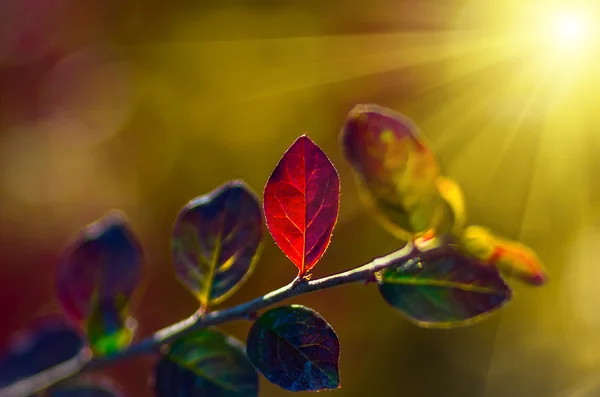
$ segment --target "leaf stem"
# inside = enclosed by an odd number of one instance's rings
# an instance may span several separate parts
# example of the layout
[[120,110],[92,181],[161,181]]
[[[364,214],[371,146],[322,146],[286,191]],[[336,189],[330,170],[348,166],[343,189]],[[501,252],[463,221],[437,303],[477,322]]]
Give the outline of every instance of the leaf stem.
[[89,355],[83,354],[35,375],[19,381],[0,390],[0,397],[28,397],[57,383],[62,382],[83,372],[106,367],[113,363],[122,361],[136,356],[160,352],[161,347],[198,330],[236,320],[247,319],[258,311],[297,296],[350,283],[372,280],[375,273],[390,267],[405,266],[411,266],[413,260],[420,252],[412,243],[408,243],[399,250],[375,259],[368,263],[350,270],[314,280],[303,280],[299,282],[297,278],[288,284],[276,290],[237,306],[217,311],[202,313],[198,311],[188,318],[157,331],[151,336],[120,351],[105,356],[89,358]]

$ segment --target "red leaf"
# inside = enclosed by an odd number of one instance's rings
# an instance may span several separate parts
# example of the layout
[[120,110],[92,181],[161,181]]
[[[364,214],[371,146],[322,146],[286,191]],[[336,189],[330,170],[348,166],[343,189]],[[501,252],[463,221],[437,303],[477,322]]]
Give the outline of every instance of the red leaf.
[[330,243],[332,232],[337,221],[339,206],[340,181],[336,169],[323,151],[304,134],[294,142],[282,157],[269,179],[264,190],[264,209],[267,226],[277,245],[296,266],[301,277],[319,261]]

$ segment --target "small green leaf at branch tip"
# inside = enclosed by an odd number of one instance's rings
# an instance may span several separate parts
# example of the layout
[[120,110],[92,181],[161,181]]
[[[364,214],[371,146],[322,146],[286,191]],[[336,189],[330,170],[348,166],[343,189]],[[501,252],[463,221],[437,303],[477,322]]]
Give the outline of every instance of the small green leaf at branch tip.
[[252,273],[262,248],[262,240],[264,232],[263,217],[258,198],[243,181],[235,180],[224,184],[207,194],[190,201],[180,212],[175,222],[172,238],[172,251],[177,278],[199,299],[202,309],[206,310],[211,305],[221,303],[233,294],[247,279]]
[[432,328],[450,328],[471,325],[486,318],[507,303],[513,294],[496,269],[484,265],[472,258],[464,255],[449,246],[421,254],[421,260],[412,266],[402,266],[398,269],[393,268],[382,271],[379,276],[379,291],[385,300],[411,322],[421,327]]
[[119,351],[129,346],[133,339],[136,328],[136,323],[134,319],[126,316],[126,311],[118,312],[114,305],[105,305],[98,308],[86,322],[86,332],[90,347],[94,355],[102,356]]
[[254,397],[258,396],[259,387],[258,374],[245,353],[245,349],[242,343],[236,339],[214,328],[199,331],[174,342],[167,354],[162,357],[155,368],[154,387],[158,397],[171,397],[176,395],[180,397],[193,396]]
[[317,391],[329,389],[335,389],[340,387],[338,368],[339,364],[340,346],[338,338],[332,327],[314,310],[298,305],[292,305],[271,309],[260,317],[250,329],[247,339],[247,354],[253,364],[269,381],[286,390],[293,391]]

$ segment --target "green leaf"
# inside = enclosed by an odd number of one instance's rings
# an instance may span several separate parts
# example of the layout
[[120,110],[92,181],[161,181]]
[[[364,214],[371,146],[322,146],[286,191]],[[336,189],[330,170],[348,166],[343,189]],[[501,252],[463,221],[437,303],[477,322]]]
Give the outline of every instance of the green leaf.
[[508,302],[512,296],[511,291],[495,268],[485,265],[470,257],[461,254],[453,248],[448,247],[444,249],[437,249],[429,253],[423,253],[421,260],[395,269],[387,269],[379,275],[379,290],[384,299],[410,321],[418,326],[432,328],[448,328],[470,325],[485,318]]
[[159,397],[187,396],[200,397],[253,397],[258,396],[259,385],[258,380],[258,374],[246,355],[243,344],[234,338],[214,329],[205,329],[177,341],[170,346],[170,352],[161,359],[155,369],[155,391]]
[[111,301],[105,301],[93,310],[86,323],[86,333],[89,344],[94,354],[101,355],[105,355],[117,351],[130,344],[133,339],[135,331],[135,321],[124,312],[119,310],[120,305]]
[[324,318],[312,309],[298,305],[292,305],[271,309],[260,317],[250,329],[247,339],[247,349],[249,358],[258,370],[271,382],[286,390],[295,391],[316,391],[339,388],[339,364],[340,346],[338,337],[332,327],[326,322]]

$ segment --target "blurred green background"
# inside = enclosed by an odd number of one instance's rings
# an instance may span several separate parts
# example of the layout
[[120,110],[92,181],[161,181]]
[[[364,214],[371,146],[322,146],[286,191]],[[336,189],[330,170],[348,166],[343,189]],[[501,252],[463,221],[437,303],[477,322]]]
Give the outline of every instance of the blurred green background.
[[[134,307],[141,337],[191,314],[198,307],[194,299],[175,278],[170,256],[170,233],[175,216],[185,203],[230,179],[242,178],[260,195],[266,180],[288,146],[305,131],[326,152],[337,167],[342,181],[341,212],[333,241],[314,275],[321,276],[353,267],[401,246],[368,217],[358,200],[349,166],[342,160],[336,137],[347,112],[354,104],[372,102],[401,111],[416,121],[439,155],[444,172],[464,186],[470,223],[484,225],[533,247],[549,269],[550,284],[538,289],[515,284],[515,301],[489,320],[466,329],[421,330],[403,320],[383,302],[374,286],[352,285],[301,297],[294,301],[315,308],[335,327],[341,341],[341,389],[329,393],[334,396],[497,397],[600,396],[600,268],[595,250],[600,241],[600,111],[600,40],[582,21],[598,17],[598,3],[568,2],[568,13],[559,2],[450,0],[262,0],[182,1],[4,0],[0,2],[0,274],[0,346],[32,319],[58,310],[53,278],[61,250],[73,232],[113,208],[124,209],[141,238],[147,254],[144,289]],[[224,306],[234,305],[284,285],[297,274],[294,267],[269,239],[254,275]],[[138,358],[107,370],[130,396],[148,396],[151,358]],[[571,13],[581,15],[579,29],[562,29],[553,18]],[[224,327],[243,340],[250,324],[238,321]],[[290,395],[261,379],[263,397]]]

